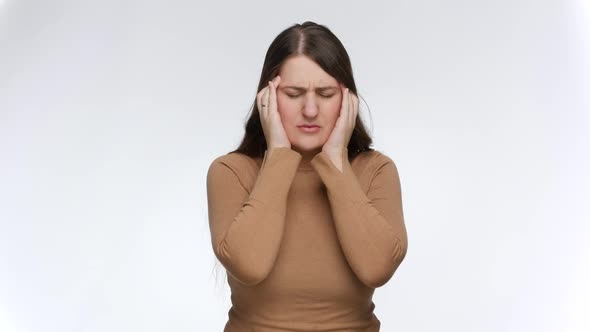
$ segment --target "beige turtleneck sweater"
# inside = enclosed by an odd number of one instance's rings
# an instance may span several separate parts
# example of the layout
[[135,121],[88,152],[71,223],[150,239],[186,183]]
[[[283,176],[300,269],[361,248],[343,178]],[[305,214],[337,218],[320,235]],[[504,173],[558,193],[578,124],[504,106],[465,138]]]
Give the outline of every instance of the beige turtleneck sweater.
[[345,148],[342,152],[343,171],[339,171],[324,152],[319,153],[310,161],[304,161],[299,153],[288,147],[267,149],[263,158],[253,158],[237,153],[230,153],[216,158],[210,165],[207,176],[208,211],[213,251],[228,273],[232,305],[224,332],[331,331],[349,332],[356,331],[380,331],[380,322],[373,312],[375,306],[372,299],[375,288],[382,286],[390,279],[405,257],[407,250],[407,236],[403,215],[400,182],[396,166],[390,158],[377,151],[362,152],[350,163]]

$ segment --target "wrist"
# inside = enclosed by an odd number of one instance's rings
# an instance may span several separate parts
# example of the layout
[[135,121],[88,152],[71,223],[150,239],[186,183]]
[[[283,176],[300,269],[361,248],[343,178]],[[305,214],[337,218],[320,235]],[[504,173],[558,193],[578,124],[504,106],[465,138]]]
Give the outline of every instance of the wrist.
[[267,149],[280,148],[291,148],[291,146],[290,145],[278,144],[272,144],[267,147]]
[[341,157],[344,149],[342,147],[339,147],[335,148],[323,148],[322,151],[323,152],[330,156]]

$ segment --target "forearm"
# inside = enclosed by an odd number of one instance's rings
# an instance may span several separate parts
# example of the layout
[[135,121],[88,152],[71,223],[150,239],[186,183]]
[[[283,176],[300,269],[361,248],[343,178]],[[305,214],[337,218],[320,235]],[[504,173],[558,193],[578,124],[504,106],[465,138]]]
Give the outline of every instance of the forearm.
[[256,284],[265,278],[271,270],[277,255],[283,235],[287,196],[301,156],[288,148],[267,150],[253,188],[249,194],[243,190],[227,190],[227,188],[236,188],[236,180],[225,174],[212,174],[210,189],[210,219],[214,252],[227,270],[236,278],[246,284]]
[[389,280],[405,256],[407,249],[407,236],[404,224],[401,201],[395,179],[396,174],[392,174],[392,165],[387,165],[375,180],[373,184],[373,198],[368,197],[361,187],[347,157],[347,149],[341,153],[342,171],[338,170],[332,159],[328,153],[322,153],[315,157],[312,162],[327,188],[327,192],[333,215],[337,235],[347,261],[359,279],[365,284],[371,287],[379,287]]

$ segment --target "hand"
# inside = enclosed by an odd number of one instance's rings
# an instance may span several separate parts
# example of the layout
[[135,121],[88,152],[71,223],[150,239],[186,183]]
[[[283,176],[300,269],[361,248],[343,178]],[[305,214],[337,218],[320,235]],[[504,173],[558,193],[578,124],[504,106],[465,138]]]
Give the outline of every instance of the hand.
[[[257,95],[257,106],[259,111],[261,123],[267,144],[267,149],[275,147],[286,147],[291,148],[291,144],[287,136],[281,121],[280,115],[278,111],[276,91],[281,79],[280,76],[276,76],[273,80],[269,82],[268,86],[262,89]],[[264,107],[261,105],[268,105]]]
[[347,148],[353,131],[355,127],[359,106],[359,100],[357,96],[349,91],[349,89],[341,85],[342,97],[341,108],[339,116],[333,129],[328,139],[322,148],[322,152],[326,152],[339,169],[342,171],[341,165],[342,163],[342,151],[346,146]]

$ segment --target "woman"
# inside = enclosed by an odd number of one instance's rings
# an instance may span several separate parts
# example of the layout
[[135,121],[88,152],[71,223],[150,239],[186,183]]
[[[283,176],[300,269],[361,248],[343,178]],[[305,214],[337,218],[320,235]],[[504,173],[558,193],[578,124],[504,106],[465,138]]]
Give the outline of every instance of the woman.
[[279,34],[271,44],[267,52],[251,116],[247,122],[245,135],[238,149],[215,159],[210,165],[207,176],[209,222],[214,253],[227,271],[232,304],[224,331],[380,331],[380,322],[374,314],[373,292],[390,279],[407,253],[407,237],[403,216],[400,183],[396,166],[389,157],[368,147],[373,143],[358,116],[359,101],[348,54],[338,39],[327,27],[311,22],[291,26]]

